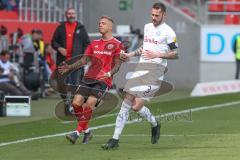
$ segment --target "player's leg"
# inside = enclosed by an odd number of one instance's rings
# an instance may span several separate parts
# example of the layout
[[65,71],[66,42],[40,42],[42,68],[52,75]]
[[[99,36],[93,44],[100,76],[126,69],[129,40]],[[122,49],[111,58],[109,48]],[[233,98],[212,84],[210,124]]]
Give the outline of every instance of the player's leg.
[[127,121],[129,116],[129,112],[133,103],[135,97],[129,94],[127,94],[123,102],[122,103],[121,108],[116,119],[116,123],[114,132],[113,136],[106,144],[102,145],[102,148],[107,150],[109,149],[113,149],[118,148],[118,146],[119,138],[125,125]]
[[75,131],[71,133],[66,135],[67,140],[69,140],[72,144],[76,144],[75,143],[77,140],[82,130],[82,129],[83,128],[79,127],[79,123],[80,123],[83,110],[82,105],[84,102],[84,97],[82,95],[78,94],[76,95],[75,95],[72,101],[72,105],[74,112],[75,115],[78,121],[78,123],[77,127]]
[[79,122],[79,127],[81,127],[84,132],[84,135],[82,143],[85,144],[86,144],[92,139],[93,135],[92,131],[89,129],[88,124],[92,116],[93,110],[95,106],[97,103],[98,99],[94,96],[90,96],[87,100],[82,106],[83,106],[83,115],[81,119],[81,122]]
[[151,142],[153,144],[157,143],[158,139],[159,141],[160,135],[160,127],[161,127],[159,123],[157,121],[155,117],[150,111],[148,107],[144,106],[144,100],[141,98],[135,98],[135,103],[132,108],[133,108],[134,111],[138,113],[138,114],[149,122],[150,122],[152,126],[151,133],[152,133]]

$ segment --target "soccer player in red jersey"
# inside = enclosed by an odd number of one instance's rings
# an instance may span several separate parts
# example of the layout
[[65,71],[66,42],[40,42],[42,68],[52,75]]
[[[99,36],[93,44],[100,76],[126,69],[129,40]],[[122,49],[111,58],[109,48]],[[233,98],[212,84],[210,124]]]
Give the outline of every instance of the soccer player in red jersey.
[[107,16],[101,16],[98,27],[99,31],[103,38],[97,40],[93,40],[89,45],[86,50],[84,55],[81,59],[74,63],[70,65],[64,63],[63,65],[58,67],[58,71],[62,74],[79,68],[85,65],[90,63],[89,69],[84,76],[83,81],[78,90],[72,101],[72,105],[76,116],[78,121],[78,124],[76,130],[70,134],[66,135],[67,140],[68,140],[73,144],[76,142],[79,136],[82,131],[84,133],[83,142],[84,144],[88,143],[92,136],[92,131],[88,127],[88,123],[91,118],[93,110],[98,101],[102,98],[105,92],[112,84],[112,76],[118,71],[121,64],[120,55],[120,44],[122,43],[112,36],[113,23],[113,19]]

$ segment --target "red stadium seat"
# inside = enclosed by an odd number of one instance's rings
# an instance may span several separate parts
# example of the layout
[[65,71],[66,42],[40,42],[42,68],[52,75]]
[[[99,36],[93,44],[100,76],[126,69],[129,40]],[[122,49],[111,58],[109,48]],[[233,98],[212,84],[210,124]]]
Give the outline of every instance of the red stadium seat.
[[182,9],[180,10],[189,16],[193,18],[195,18],[196,17],[194,13],[190,11],[187,7],[182,7],[184,8],[180,8]]
[[[226,5],[226,11],[231,12],[240,12],[240,5],[240,0],[227,0],[227,2],[233,2],[233,3],[227,4]],[[239,4],[233,4],[235,2],[238,2]]]
[[223,2],[222,4],[220,3],[225,1],[223,0],[208,0],[211,2],[219,2],[219,4],[209,4],[208,9],[210,12],[220,12],[224,11],[224,6]]
[[168,3],[171,4],[172,2],[172,0],[164,0]]
[[229,25],[235,24],[236,25],[240,24],[239,22],[240,22],[238,15],[235,15],[229,14],[225,16],[225,20],[224,23],[227,24],[231,24]]

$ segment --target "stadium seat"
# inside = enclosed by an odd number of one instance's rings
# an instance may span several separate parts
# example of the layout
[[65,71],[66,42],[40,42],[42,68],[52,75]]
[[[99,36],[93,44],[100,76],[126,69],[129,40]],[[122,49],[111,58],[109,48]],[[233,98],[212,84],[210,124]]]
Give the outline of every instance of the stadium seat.
[[172,0],[164,0],[168,3],[171,4],[172,2]]
[[[220,12],[224,11],[224,4],[220,2],[224,2],[224,0],[209,0],[209,2],[216,2],[216,5],[215,3],[213,4],[209,4],[208,9],[208,11],[213,12]],[[220,4],[217,4],[218,3]]]
[[196,17],[194,13],[190,11],[187,7],[183,7],[182,9],[181,7],[181,11],[193,18],[195,18]]
[[229,14],[225,16],[225,20],[224,23],[227,24],[232,25],[232,24],[236,25],[240,24],[239,21],[240,23],[238,15],[235,15]]
[[[240,12],[240,4],[240,0],[228,0],[226,1],[231,3],[227,4],[226,5],[226,11],[231,12]],[[238,2],[239,4],[234,4],[234,2]]]

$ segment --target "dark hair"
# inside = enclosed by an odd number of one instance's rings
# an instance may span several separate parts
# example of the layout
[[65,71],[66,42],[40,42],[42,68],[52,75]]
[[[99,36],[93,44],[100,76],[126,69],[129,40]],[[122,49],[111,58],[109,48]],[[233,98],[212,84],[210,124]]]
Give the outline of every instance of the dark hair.
[[3,25],[1,25],[0,30],[0,35],[6,35],[8,31],[8,29]]
[[74,10],[76,13],[76,10],[74,8],[70,7],[71,8],[68,8],[65,12],[66,15],[69,11],[70,10]]
[[34,34],[34,33],[38,34],[42,34],[42,31],[39,29],[33,29],[31,33]]
[[8,50],[2,50],[0,54],[0,56],[10,55],[8,54],[10,54]]
[[107,19],[113,23],[114,25],[114,21],[113,20],[110,16],[104,15],[103,16],[102,15],[100,19]]
[[157,2],[158,3],[154,3],[152,7],[152,8],[157,9],[161,9],[162,12],[166,12],[166,7],[163,3]]

